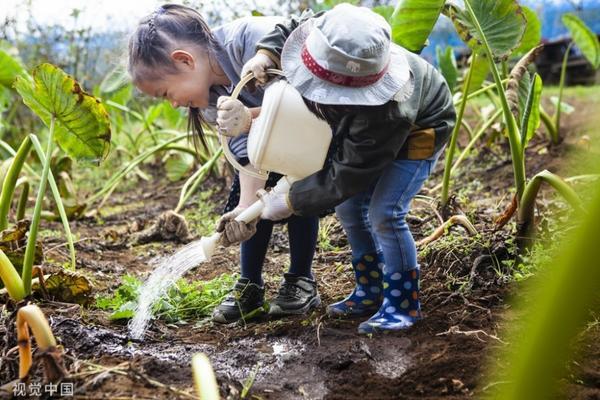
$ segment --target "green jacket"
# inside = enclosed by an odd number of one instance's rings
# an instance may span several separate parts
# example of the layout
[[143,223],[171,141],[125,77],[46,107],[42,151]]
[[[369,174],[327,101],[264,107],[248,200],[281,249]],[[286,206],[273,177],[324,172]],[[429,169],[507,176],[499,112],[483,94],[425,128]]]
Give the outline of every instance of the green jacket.
[[[381,106],[375,106],[368,111],[346,115],[334,131],[334,141],[338,142],[338,147],[329,163],[321,170],[293,184],[290,191],[289,200],[296,215],[316,215],[369,188],[371,184],[377,180],[385,169],[396,159],[430,158],[444,147],[455,124],[456,117],[451,94],[444,78],[435,68],[419,56],[404,50],[410,67],[413,81],[413,91],[409,98],[399,103],[393,100]],[[257,43],[257,50],[266,51],[280,57],[285,40],[296,27],[307,19],[319,16],[310,11],[304,13],[299,17],[293,17],[280,24]],[[427,128],[431,135],[419,136],[430,140],[430,148],[425,153],[421,151],[411,152],[413,148],[419,148],[420,144],[412,140],[413,132]],[[416,146],[412,146],[411,140]]]

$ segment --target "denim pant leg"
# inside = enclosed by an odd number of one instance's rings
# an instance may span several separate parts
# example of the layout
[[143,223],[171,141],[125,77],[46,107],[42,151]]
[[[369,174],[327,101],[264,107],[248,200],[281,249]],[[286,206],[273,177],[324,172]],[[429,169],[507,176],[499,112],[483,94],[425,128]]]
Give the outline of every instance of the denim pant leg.
[[369,210],[369,215],[372,226],[373,235],[381,247],[386,268],[386,271],[404,272],[418,267],[415,242],[405,219],[410,207],[411,201],[421,188],[423,184],[432,171],[437,158],[422,160],[396,160],[386,169],[375,185],[371,199]]
[[337,215],[347,236],[352,252],[353,259],[356,259],[366,254],[381,253],[381,249],[372,233],[372,229],[368,214],[369,204],[373,187],[350,198],[338,205],[335,209]]

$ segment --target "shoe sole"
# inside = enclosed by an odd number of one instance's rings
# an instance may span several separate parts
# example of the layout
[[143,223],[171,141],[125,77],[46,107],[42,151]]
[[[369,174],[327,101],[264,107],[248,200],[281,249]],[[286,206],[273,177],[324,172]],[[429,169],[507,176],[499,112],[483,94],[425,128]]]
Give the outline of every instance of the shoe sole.
[[212,321],[222,324],[231,324],[236,323],[240,321],[247,321],[265,314],[264,306],[254,309],[236,319],[229,320],[221,313],[212,315]]
[[275,304],[271,304],[268,314],[271,316],[279,316],[294,315],[298,315],[305,314],[312,309],[317,307],[321,304],[321,300],[319,294],[303,307],[299,309],[286,310],[282,308]]

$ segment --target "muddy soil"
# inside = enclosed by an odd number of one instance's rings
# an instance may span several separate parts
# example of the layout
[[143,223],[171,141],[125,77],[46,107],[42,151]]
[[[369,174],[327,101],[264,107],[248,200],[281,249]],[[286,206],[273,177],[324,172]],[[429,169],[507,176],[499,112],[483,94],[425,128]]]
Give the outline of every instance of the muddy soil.
[[[274,320],[265,318],[242,325],[215,325],[207,320],[175,325],[154,320],[142,342],[129,339],[125,323],[110,321],[106,312],[93,308],[49,301],[38,302],[50,317],[52,328],[66,352],[65,360],[78,399],[184,399],[193,396],[190,358],[199,351],[210,356],[224,398],[239,399],[250,376],[255,378],[245,398],[266,399],[318,399],[479,398],[490,388],[482,379],[497,350],[507,345],[500,332],[519,316],[512,314],[508,299],[520,289],[508,279],[507,266],[501,262],[514,258],[514,249],[508,244],[513,224],[495,232],[492,221],[510,202],[509,190],[513,179],[506,145],[484,148],[464,163],[462,177],[456,184],[457,202],[457,208],[465,211],[486,240],[472,241],[461,227],[452,230],[453,240],[421,251],[423,320],[405,332],[366,337],[355,332],[360,320],[329,319],[325,314],[325,305],[343,298],[352,288],[354,279],[350,267],[350,251],[339,225],[334,223],[329,242],[339,248],[334,251],[319,248],[313,265],[324,305],[309,315]],[[113,197],[98,217],[74,222],[72,229],[81,237],[76,246],[79,271],[88,274],[100,294],[110,293],[119,285],[121,276],[128,273],[146,278],[159,257],[170,254],[180,245],[174,242],[157,242],[128,246],[125,238],[150,226],[159,214],[176,206],[180,186],[167,183],[159,171],[155,179]],[[545,168],[560,172],[577,172],[577,163],[565,161],[566,154],[580,149],[579,141],[593,106],[581,103],[579,117],[565,116],[568,135],[565,144],[548,149],[545,137],[535,138],[527,151],[527,167],[530,175]],[[580,341],[581,357],[572,365],[570,378],[563,383],[565,398],[600,399],[600,327],[589,329]],[[264,270],[268,295],[273,296],[288,262],[286,233],[280,225],[274,235]],[[228,247],[211,260],[188,273],[187,279],[210,279],[222,273],[238,273],[239,257],[236,249]],[[414,202],[410,223],[416,240],[430,233],[440,222],[434,205],[422,200]],[[57,267],[69,258],[60,236],[45,239],[47,271]],[[4,351],[0,371],[1,382],[16,378],[17,354]],[[225,181],[210,179],[204,189],[216,189],[210,199],[218,213],[227,193]],[[441,161],[421,194],[435,197],[432,189],[441,181]],[[12,347],[7,316],[1,328],[6,332],[4,350]],[[60,224],[48,224],[51,229],[61,232]]]

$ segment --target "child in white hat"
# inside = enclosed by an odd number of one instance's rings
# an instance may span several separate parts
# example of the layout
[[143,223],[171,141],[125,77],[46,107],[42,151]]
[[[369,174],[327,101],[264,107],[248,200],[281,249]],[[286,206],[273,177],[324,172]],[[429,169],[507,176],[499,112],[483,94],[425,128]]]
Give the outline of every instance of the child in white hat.
[[[356,281],[355,290],[345,299],[328,307],[328,314],[335,316],[371,316],[359,325],[359,333],[409,328],[421,315],[419,297],[419,272],[415,243],[405,220],[412,198],[416,195],[431,172],[450,135],[456,118],[451,95],[444,78],[426,61],[391,42],[390,26],[383,18],[368,9],[342,3],[329,11],[314,16],[308,15],[279,24],[257,44],[258,54],[246,63],[242,72],[252,71],[259,81],[266,82],[265,69],[278,66],[279,59],[287,81],[300,92],[310,110],[331,125],[338,148],[330,163],[314,174],[294,183],[288,193],[270,192],[262,197],[266,205],[262,218],[278,219],[293,215],[317,215],[321,210],[334,206],[351,244]],[[222,109],[220,113],[222,118],[231,118],[234,114]]]

